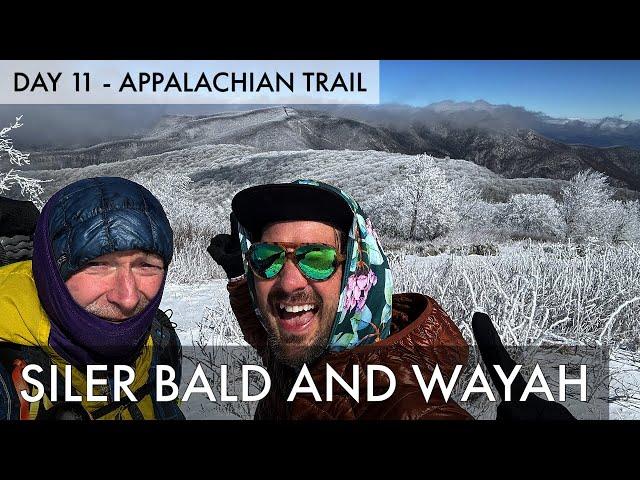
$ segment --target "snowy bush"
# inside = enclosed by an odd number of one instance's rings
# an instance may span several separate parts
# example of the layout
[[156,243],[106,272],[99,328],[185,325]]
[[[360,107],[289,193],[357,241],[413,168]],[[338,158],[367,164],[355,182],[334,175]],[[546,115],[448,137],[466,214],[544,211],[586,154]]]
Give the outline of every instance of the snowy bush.
[[224,278],[224,273],[208,254],[206,250],[211,238],[218,233],[228,232],[229,226],[230,199],[213,206],[196,200],[191,189],[192,180],[185,174],[177,172],[168,172],[162,175],[150,175],[138,174],[133,176],[132,180],[144,186],[154,194],[164,208],[174,233],[174,254],[172,263],[169,269],[168,281],[175,283],[191,283],[216,278]]
[[563,200],[561,210],[566,223],[566,238],[578,242],[593,241],[618,243],[623,242],[634,242],[640,240],[640,205],[638,201],[623,202],[611,199],[615,190],[607,184],[607,178],[604,174],[597,172],[581,172],[572,178],[569,184],[562,192]]
[[610,220],[611,238],[614,243],[631,242],[640,242],[640,201],[625,202],[615,201],[610,213]]
[[600,172],[584,171],[577,174],[570,180],[569,185],[562,190],[562,212],[566,226],[566,238],[574,241],[581,242],[590,239],[605,241],[611,238],[611,226],[609,220],[610,214],[615,213],[616,205],[611,199],[614,190],[607,184],[607,177]]
[[468,342],[474,343],[470,325],[471,316],[475,310],[485,311],[491,316],[503,340],[508,344],[520,346],[550,344],[615,346],[640,350],[640,323],[637,319],[640,309],[640,253],[634,245],[598,245],[585,249],[563,244],[543,245],[526,242],[510,246],[501,246],[499,256],[464,256],[446,255],[424,258],[409,256],[393,256],[391,260],[395,292],[417,291],[432,296],[440,303],[460,327]]
[[[221,365],[226,365],[230,376],[229,384],[236,387],[240,385],[241,381],[240,373],[243,365],[262,365],[262,361],[254,348],[250,347],[244,340],[243,334],[224,293],[222,298],[216,300],[211,307],[205,307],[204,317],[197,322],[197,335],[192,341],[193,348],[185,349],[185,358],[190,361],[193,366],[200,364],[215,390],[220,391],[221,383]],[[212,414],[231,419],[252,419],[257,406],[256,402],[221,402],[208,405],[208,418]],[[262,390],[263,384],[260,378],[252,377],[249,388],[250,393],[254,395]],[[183,405],[183,408],[188,407],[192,408],[192,405]]]
[[[475,345],[470,323],[474,311],[484,311],[490,316],[504,344],[526,348],[517,348],[525,357],[515,359],[520,364],[531,365],[539,361],[542,353],[557,350],[564,360],[568,351],[587,353],[586,363],[598,362],[596,355],[603,355],[604,370],[599,372],[597,381],[610,388],[608,402],[622,408],[624,417],[629,415],[629,409],[640,409],[637,384],[626,374],[634,363],[633,371],[637,372],[640,344],[640,249],[635,245],[592,244],[588,245],[521,243],[501,246],[499,256],[466,256],[444,255],[424,258],[395,254],[390,256],[390,263],[394,276],[394,291],[398,293],[409,291],[421,292],[434,298],[457,324],[469,344]],[[465,408],[478,418],[495,418],[495,405],[480,401],[466,404]],[[626,359],[608,369],[607,354],[613,359]],[[471,365],[480,360],[476,351],[472,350]]]
[[446,245],[457,245],[480,244],[488,242],[496,242],[503,239],[499,229],[495,226],[494,220],[497,212],[502,204],[497,204],[486,201],[479,197],[478,192],[467,188],[463,200],[460,204],[460,221],[455,228],[445,235],[437,239],[434,243]]
[[506,230],[511,238],[528,238],[540,240],[554,240],[562,237],[565,227],[564,222],[557,203],[551,196],[544,194],[517,194],[512,197],[508,203],[502,205],[497,209],[494,224],[497,229]]
[[425,239],[432,240],[450,231],[460,220],[460,205],[462,201],[461,195],[447,179],[443,171],[437,164],[433,157],[426,155],[419,155],[412,165],[401,167],[404,174],[401,180],[388,185],[380,202],[380,213],[379,222],[383,232],[397,235],[412,240],[418,240]]

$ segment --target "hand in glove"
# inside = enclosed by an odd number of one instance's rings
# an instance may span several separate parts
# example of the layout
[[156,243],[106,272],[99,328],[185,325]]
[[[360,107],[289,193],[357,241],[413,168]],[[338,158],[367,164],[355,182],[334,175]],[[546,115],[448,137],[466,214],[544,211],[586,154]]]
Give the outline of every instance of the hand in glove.
[[219,234],[212,238],[207,251],[216,263],[217,263],[223,268],[229,279],[241,276],[244,272],[244,268],[239,238],[238,231],[238,223],[233,212],[230,214],[231,234]]
[[498,407],[496,420],[575,420],[572,414],[562,405],[556,402],[546,400],[531,394],[527,395],[527,400],[523,402],[519,401],[526,387],[526,383],[520,372],[511,384],[511,401],[505,402],[505,386],[493,365],[499,365],[508,378],[516,364],[505,349],[489,317],[483,313],[477,312],[473,314],[472,325],[473,333],[483,360],[490,374],[492,381],[497,388],[500,396],[503,400]]
[[16,200],[0,196],[0,237],[10,237],[16,235],[32,236],[35,230],[37,220],[39,216],[39,211],[33,202],[24,200]]

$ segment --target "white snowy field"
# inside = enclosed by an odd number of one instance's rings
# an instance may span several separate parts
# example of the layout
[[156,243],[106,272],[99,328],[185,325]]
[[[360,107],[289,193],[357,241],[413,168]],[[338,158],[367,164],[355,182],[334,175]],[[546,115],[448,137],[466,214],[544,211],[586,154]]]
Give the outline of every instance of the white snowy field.
[[168,309],[172,310],[171,321],[176,324],[176,330],[183,346],[191,346],[197,341],[199,334],[198,323],[203,321],[206,309],[225,301],[228,305],[228,296],[226,288],[226,280],[220,279],[198,284],[172,284],[168,283],[165,287],[163,298],[160,307],[164,312]]
[[636,352],[634,355],[623,352],[617,352],[613,354],[609,365],[612,378],[610,384],[610,400],[609,417],[613,420],[640,420],[640,355]]
[[[239,328],[230,309],[226,287],[226,280],[211,280],[205,283],[193,284],[166,284],[160,309],[172,311],[171,320],[174,324],[183,348],[183,356],[192,358],[198,356],[198,361],[206,366],[206,358],[201,355],[200,345],[239,345],[238,350],[243,353],[252,349],[241,340]],[[246,402],[241,404],[212,402],[203,394],[195,394],[180,406],[187,419],[196,420],[228,419],[232,420],[252,418],[256,404]],[[183,363],[183,374],[179,395],[183,394],[195,370],[195,362],[185,359]],[[219,400],[220,391],[214,388],[215,399]],[[246,364],[251,363],[251,357],[241,361]],[[211,376],[211,370],[204,369],[207,374]]]
[[[170,309],[174,312],[171,318],[174,322],[183,346],[187,352],[191,347],[200,343],[220,345],[228,344],[241,345],[239,338],[239,329],[229,307],[225,280],[213,280],[209,282],[191,285],[179,284],[167,284],[161,305],[162,310]],[[618,350],[613,352],[611,361],[609,365],[611,373],[609,415],[609,419],[640,419],[640,354]],[[181,405],[188,419],[227,419],[250,418],[251,411],[246,411],[255,405],[210,402],[204,394],[194,394],[189,401]],[[180,393],[184,391],[195,367],[186,360]]]

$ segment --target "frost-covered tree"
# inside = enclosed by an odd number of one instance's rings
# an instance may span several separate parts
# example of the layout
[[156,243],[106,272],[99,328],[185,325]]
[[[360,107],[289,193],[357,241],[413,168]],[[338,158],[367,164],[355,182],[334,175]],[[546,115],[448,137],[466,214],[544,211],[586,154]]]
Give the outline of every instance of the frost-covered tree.
[[496,215],[496,211],[500,208],[501,204],[490,203],[480,198],[471,198],[463,199],[460,205],[460,211],[461,219],[458,225],[442,239],[445,243],[450,245],[467,244],[479,244],[496,239],[496,229],[494,226],[494,219]]
[[495,225],[508,231],[510,236],[519,238],[550,239],[561,237],[564,231],[564,222],[558,204],[551,196],[544,194],[516,194],[496,212]]
[[188,241],[196,237],[224,231],[228,228],[230,205],[218,205],[214,206],[202,203],[197,200],[191,187],[192,181],[189,176],[181,172],[167,172],[162,175],[147,176],[142,174],[135,175],[132,180],[142,185],[154,194],[163,206],[171,225],[178,244],[181,240]]
[[389,185],[382,200],[383,208],[382,223],[385,231],[413,240],[434,239],[450,231],[460,220],[459,210],[461,199],[460,193],[446,178],[444,172],[437,164],[433,157],[426,155],[418,155],[410,167],[405,167],[402,180]]
[[640,242],[640,201],[636,201],[627,202],[615,201],[613,205],[610,209],[609,219],[611,227],[610,231],[611,235],[611,239],[614,243],[631,242]]
[[612,234],[612,226],[610,216],[617,208],[615,203],[611,199],[613,189],[608,185],[606,176],[600,172],[588,171],[583,171],[571,178],[569,185],[562,190],[562,206],[561,210],[566,226],[566,238],[580,242],[591,238],[602,241],[610,240]]
[[12,166],[13,165],[18,167],[30,164],[29,155],[15,148],[12,140],[9,136],[11,131],[24,126],[21,122],[22,116],[15,117],[15,122],[0,130],[0,158],[7,155],[10,167],[8,171],[0,171],[0,195],[6,194],[15,188],[19,188],[21,195],[34,203],[40,210],[44,204],[41,198],[43,191],[42,183],[45,181],[27,177],[21,174],[21,171]]
[[[229,232],[230,197],[225,197],[222,193],[211,190],[207,192],[217,201],[209,203],[205,203],[198,199],[192,186],[192,180],[183,172],[170,171],[160,175],[136,174],[131,179],[144,186],[156,196],[164,208],[174,233],[174,253],[172,265],[169,271],[168,281],[175,283],[195,283],[213,278],[223,278],[224,272],[210,257],[206,250],[211,238],[218,233]],[[221,184],[217,190],[228,189],[228,185]]]

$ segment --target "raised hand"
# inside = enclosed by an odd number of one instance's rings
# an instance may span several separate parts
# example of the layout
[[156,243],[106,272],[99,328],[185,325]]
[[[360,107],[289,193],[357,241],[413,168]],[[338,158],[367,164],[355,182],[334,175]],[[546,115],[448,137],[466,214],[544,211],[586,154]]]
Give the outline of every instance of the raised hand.
[[239,277],[244,273],[244,269],[242,256],[238,232],[238,224],[235,216],[232,211],[230,215],[231,234],[219,234],[213,237],[207,249],[207,251],[217,264],[221,266],[229,278]]
[[523,420],[527,421],[534,420],[575,420],[572,414],[561,404],[543,399],[532,394],[528,395],[527,400],[523,402],[519,401],[526,387],[526,383],[524,377],[519,373],[511,385],[511,401],[504,401],[505,395],[505,385],[498,375],[494,365],[499,365],[508,378],[516,364],[510,356],[501,341],[488,315],[477,312],[473,314],[472,325],[473,333],[483,360],[502,400],[497,410],[497,420]]

